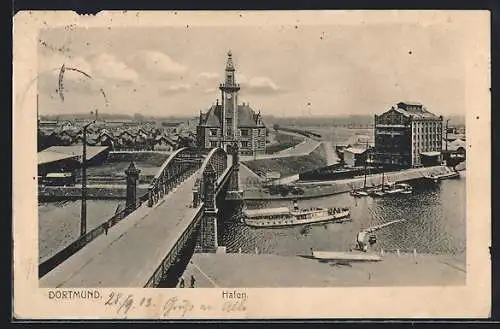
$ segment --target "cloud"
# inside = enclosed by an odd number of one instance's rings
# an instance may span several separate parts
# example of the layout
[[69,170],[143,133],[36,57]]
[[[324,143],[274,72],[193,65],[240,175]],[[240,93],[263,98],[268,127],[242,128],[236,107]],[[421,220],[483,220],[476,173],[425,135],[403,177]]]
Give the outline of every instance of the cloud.
[[[91,65],[85,58],[78,56],[75,57],[71,56],[64,56],[58,53],[52,53],[45,55],[39,56],[38,64],[39,66],[39,72],[43,72],[50,71],[47,73],[53,76],[58,76],[61,67],[64,64],[66,68],[72,68],[77,69],[91,76],[92,76],[92,72]],[[82,74],[77,72],[71,71],[66,71],[65,79],[72,80],[78,80]]]
[[220,75],[214,72],[202,72],[198,75],[198,79],[199,78],[203,80],[206,80],[211,81],[218,80]]
[[245,75],[241,74],[236,74],[235,77],[235,81],[241,85],[245,85],[247,84],[249,80]]
[[208,88],[203,91],[206,94],[212,94],[217,92],[217,89],[215,88]]
[[45,94],[52,99],[60,99],[59,88],[59,76],[61,67],[64,63],[66,70],[64,71],[63,88],[63,95],[66,96],[72,93],[77,93],[86,95],[90,95],[98,93],[101,86],[99,81],[92,78],[94,74],[90,64],[85,58],[81,57],[64,56],[59,53],[52,53],[39,56],[39,61],[38,92]]
[[247,80],[243,75],[243,80],[240,76],[240,79],[239,79],[242,89],[245,93],[258,94],[264,94],[277,93],[282,91],[271,78],[263,76],[253,77]]
[[168,79],[180,76],[186,72],[187,67],[180,63],[174,60],[164,53],[157,51],[143,50],[129,57],[128,61],[130,65],[140,72],[150,77],[158,79]]
[[133,69],[128,66],[123,62],[119,60],[115,56],[108,54],[104,53],[95,57],[92,61],[92,68],[96,75],[103,78],[108,79],[122,81],[132,81],[137,80],[139,76],[137,72]]
[[191,86],[187,84],[179,84],[175,85],[172,85],[166,88],[164,88],[159,91],[159,95],[162,96],[167,96],[176,94],[183,93],[187,92],[191,90]]

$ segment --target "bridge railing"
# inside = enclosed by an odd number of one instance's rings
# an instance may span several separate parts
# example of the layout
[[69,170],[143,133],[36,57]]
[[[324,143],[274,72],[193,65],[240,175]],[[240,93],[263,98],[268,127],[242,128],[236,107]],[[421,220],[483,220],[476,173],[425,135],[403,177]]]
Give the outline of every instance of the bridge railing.
[[39,264],[39,277],[42,277],[66,260],[89,243],[104,233],[105,233],[106,229],[110,229],[137,209],[139,208],[146,199],[147,194],[139,197],[136,205],[127,207],[117,212],[112,216],[101,224],[80,237],[76,240],[46,260]]
[[204,212],[203,206],[198,209],[198,210],[194,216],[193,220],[189,221],[189,223],[183,230],[178,240],[169,248],[167,253],[161,262],[152,275],[144,285],[145,288],[153,287],[157,287],[167,275],[170,268],[180,261],[178,257],[179,253],[188,245],[190,239],[196,238],[196,232],[199,228],[200,222]]
[[148,189],[148,206],[151,207],[158,203],[161,198],[198,169],[201,163],[201,160],[198,155],[188,148],[184,147],[173,152],[160,168],[152,180]]

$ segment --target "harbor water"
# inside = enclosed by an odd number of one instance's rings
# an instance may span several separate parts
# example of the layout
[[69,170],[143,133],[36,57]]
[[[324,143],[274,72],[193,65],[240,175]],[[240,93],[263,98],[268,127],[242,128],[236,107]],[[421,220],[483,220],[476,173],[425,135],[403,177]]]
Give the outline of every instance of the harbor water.
[[[299,206],[303,208],[318,207],[350,207],[352,221],[343,223],[331,223],[281,228],[251,228],[242,223],[238,218],[237,212],[226,209],[224,216],[222,243],[227,248],[227,252],[240,252],[253,253],[258,249],[259,253],[268,253],[287,256],[298,255],[309,255],[311,250],[344,251],[355,247],[357,234],[360,230],[387,222],[404,219],[405,221],[388,226],[376,232],[377,241],[372,248],[376,250],[411,252],[415,249],[419,253],[464,255],[466,246],[466,180],[464,171],[459,179],[444,180],[436,184],[421,184],[414,186],[413,194],[377,198],[367,197],[355,198],[348,193],[315,199],[299,201]],[[253,208],[291,206],[290,200],[271,201],[247,201],[246,208]]]
[[[39,261],[44,261],[75,241],[80,235],[81,201],[63,201],[61,202],[47,202],[39,203],[38,210],[39,216],[38,227]],[[119,204],[123,210],[124,204],[123,200],[87,200],[87,232],[100,225],[114,215]]]

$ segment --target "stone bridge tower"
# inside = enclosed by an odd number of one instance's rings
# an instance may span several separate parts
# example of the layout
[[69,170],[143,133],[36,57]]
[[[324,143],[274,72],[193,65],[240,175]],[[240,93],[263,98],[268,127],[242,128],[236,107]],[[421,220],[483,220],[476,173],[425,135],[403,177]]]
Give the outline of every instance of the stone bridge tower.
[[134,210],[137,206],[137,181],[141,170],[136,167],[133,161],[129,165],[125,172],[126,176],[126,208],[130,210]]

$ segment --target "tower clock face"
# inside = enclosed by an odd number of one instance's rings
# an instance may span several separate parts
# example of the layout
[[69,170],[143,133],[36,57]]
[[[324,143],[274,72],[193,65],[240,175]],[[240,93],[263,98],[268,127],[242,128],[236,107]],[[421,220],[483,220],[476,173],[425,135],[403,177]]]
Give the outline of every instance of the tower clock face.
[[233,98],[232,97],[232,95],[230,94],[226,94],[226,98],[229,99]]

